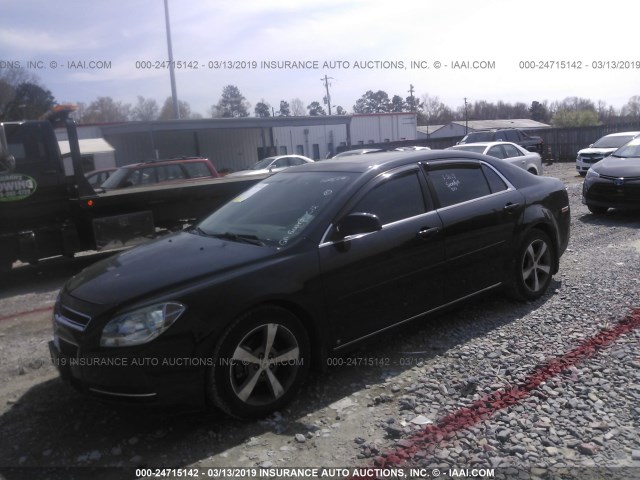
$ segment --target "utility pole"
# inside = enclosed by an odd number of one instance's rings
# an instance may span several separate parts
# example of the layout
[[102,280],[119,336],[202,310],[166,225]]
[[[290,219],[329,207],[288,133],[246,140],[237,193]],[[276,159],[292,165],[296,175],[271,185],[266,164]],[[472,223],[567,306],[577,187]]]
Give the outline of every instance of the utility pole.
[[411,83],[410,85],[410,89],[408,92],[410,93],[411,103],[411,111],[414,112],[416,111],[415,101],[413,93],[414,91],[414,87]]
[[180,119],[180,113],[178,103],[176,84],[175,80],[174,63],[172,49],[169,14],[168,5],[168,0],[164,0],[165,14],[166,30],[168,50],[170,77],[172,96],[173,105],[175,117],[176,119]]
[[467,105],[468,105],[467,101],[467,97],[464,97],[465,118],[465,136],[468,132],[468,110]]
[[328,114],[331,115],[331,101],[330,97],[329,88],[330,85],[328,81],[330,79],[334,79],[331,77],[327,77],[326,73],[324,77],[325,78],[321,78],[321,81],[323,81],[326,91],[326,95],[324,103],[328,105]]

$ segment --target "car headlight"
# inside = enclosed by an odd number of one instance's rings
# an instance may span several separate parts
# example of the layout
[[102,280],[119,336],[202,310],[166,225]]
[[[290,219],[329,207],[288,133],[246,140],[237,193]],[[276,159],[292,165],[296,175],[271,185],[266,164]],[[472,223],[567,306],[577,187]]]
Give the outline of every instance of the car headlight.
[[131,311],[114,318],[104,327],[100,341],[100,345],[104,347],[134,346],[146,343],[156,338],[170,327],[180,316],[186,310],[186,306],[177,302],[166,302]]
[[600,174],[596,172],[593,168],[590,168],[587,172],[585,179],[586,178],[599,178],[600,176]]

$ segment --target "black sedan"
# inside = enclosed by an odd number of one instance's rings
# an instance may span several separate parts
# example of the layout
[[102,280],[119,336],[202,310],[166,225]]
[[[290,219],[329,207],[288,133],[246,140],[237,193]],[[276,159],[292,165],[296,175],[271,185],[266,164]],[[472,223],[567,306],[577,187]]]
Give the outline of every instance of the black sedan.
[[53,314],[54,337],[49,347],[63,377],[84,391],[104,399],[134,402],[176,403],[182,401],[213,404],[237,417],[263,416],[291,400],[312,364],[319,367],[371,336],[503,286],[520,299],[536,299],[546,292],[569,240],[569,202],[565,187],[558,179],[537,177],[495,158],[460,151],[416,151],[354,156],[291,168],[267,178],[226,204],[192,229],[165,237],[97,263],[69,280],[61,292]]
[[609,208],[624,209],[640,209],[640,139],[635,139],[621,147],[608,157],[596,163],[588,170],[583,184],[582,201],[593,214],[605,214]]

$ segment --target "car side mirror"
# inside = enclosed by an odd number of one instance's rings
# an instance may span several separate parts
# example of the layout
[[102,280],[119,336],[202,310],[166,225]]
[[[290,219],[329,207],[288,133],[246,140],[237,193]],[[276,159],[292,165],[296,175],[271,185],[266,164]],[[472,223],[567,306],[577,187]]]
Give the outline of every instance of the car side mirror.
[[589,148],[592,148],[593,146],[593,144],[591,144],[590,143]]
[[348,215],[339,222],[336,227],[336,233],[339,238],[344,238],[351,235],[370,233],[382,229],[381,221],[377,215],[369,213],[356,212]]

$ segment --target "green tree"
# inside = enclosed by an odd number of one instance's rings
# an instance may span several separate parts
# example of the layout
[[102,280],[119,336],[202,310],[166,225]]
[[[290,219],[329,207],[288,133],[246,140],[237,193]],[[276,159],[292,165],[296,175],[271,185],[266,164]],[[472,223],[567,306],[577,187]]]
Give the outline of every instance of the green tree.
[[544,104],[534,100],[528,110],[530,115],[530,118],[535,121],[542,122],[547,122],[549,113],[545,102]]
[[309,115],[312,116],[326,115],[326,112],[319,102],[315,101],[313,102],[307,106],[307,110],[309,111]]
[[348,114],[346,110],[341,106],[337,106],[336,109],[336,115],[346,115]]
[[398,95],[394,95],[391,100],[391,107],[390,111],[393,112],[400,112],[409,111],[409,109],[407,103]]
[[138,121],[152,121],[157,119],[159,115],[159,107],[155,99],[146,99],[142,96],[138,96],[137,99],[138,100],[136,106],[133,107],[131,111],[131,119]]
[[377,113],[385,113],[391,111],[391,101],[390,101],[387,93],[381,90],[374,92],[369,90],[359,98],[353,108],[354,113],[360,114]]
[[257,103],[254,109],[255,115],[257,117],[270,117],[271,115],[271,107],[268,103],[263,100],[265,99],[261,99],[261,101]]
[[598,113],[594,110],[575,110],[559,109],[553,116],[550,123],[555,127],[573,127],[599,125]]
[[223,88],[221,97],[217,104],[212,107],[213,116],[228,118],[245,117],[249,116],[250,105],[246,100],[237,87],[233,85],[228,85]]
[[291,112],[290,108],[289,103],[284,100],[281,100],[280,103],[279,111],[278,112],[278,116],[286,117],[291,116]]
[[42,115],[48,112],[56,103],[55,99],[50,91],[34,83],[29,82],[25,82],[18,85],[15,89],[13,99],[6,104],[3,117],[7,120],[16,120],[37,119]]

